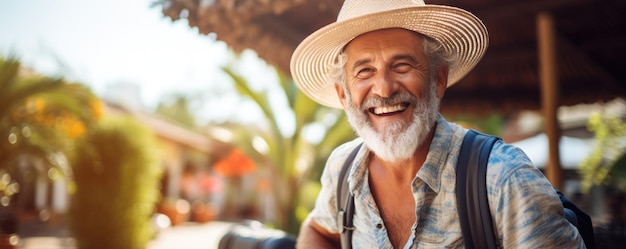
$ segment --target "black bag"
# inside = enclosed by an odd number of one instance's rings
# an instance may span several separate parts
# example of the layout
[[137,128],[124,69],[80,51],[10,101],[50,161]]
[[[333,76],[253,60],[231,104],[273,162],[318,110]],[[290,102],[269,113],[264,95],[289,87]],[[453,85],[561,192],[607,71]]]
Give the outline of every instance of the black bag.
[[247,221],[240,224],[233,225],[228,231],[220,240],[218,247],[218,249],[294,249],[296,240],[294,236],[290,235],[283,231],[264,227],[259,221]]

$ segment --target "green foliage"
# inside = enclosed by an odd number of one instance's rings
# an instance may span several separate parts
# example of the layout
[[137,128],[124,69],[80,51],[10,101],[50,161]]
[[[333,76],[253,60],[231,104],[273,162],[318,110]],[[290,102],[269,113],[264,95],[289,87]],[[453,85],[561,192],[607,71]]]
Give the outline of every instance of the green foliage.
[[77,241],[78,247],[87,249],[110,248],[143,249],[154,234],[150,221],[150,218],[159,197],[158,185],[162,169],[159,163],[155,137],[148,128],[129,118],[118,117],[103,119],[79,144],[73,166],[75,185],[75,192],[72,197],[69,215],[71,230]]
[[498,136],[502,131],[503,123],[503,119],[501,115],[495,113],[485,116],[465,116],[463,115],[454,117],[450,117],[450,121],[457,123],[467,128],[477,129],[483,132],[494,135]]
[[300,190],[298,205],[296,208],[296,215],[297,219],[303,221],[307,216],[311,210],[312,207],[314,207],[317,196],[321,190],[321,183],[318,181],[309,181],[305,184],[304,184]]
[[596,145],[591,155],[582,162],[579,168],[579,171],[582,177],[582,188],[583,192],[587,192],[593,185],[608,184],[617,184],[626,180],[626,178],[621,178],[622,173],[625,169],[624,162],[624,153],[626,150],[626,144],[624,141],[626,134],[626,123],[621,118],[617,117],[602,116],[600,113],[593,113],[588,122],[588,129],[595,133]]
[[193,100],[191,97],[180,94],[172,94],[164,101],[159,104],[155,113],[177,123],[182,126],[191,129],[197,129],[196,119],[191,111],[191,103]]
[[613,165],[609,174],[610,175],[614,185],[619,189],[623,191],[626,191],[626,153],[622,153],[621,157],[618,158]]
[[[298,206],[299,195],[303,194],[302,189],[310,183],[310,179],[318,181],[326,159],[334,147],[356,137],[344,116],[343,111],[321,106],[299,91],[292,80],[276,70],[282,91],[290,109],[293,111],[295,124],[294,134],[286,135],[281,132],[279,124],[285,120],[279,120],[271,106],[268,92],[252,90],[249,82],[229,68],[223,68],[224,72],[231,77],[238,92],[243,96],[253,101],[261,110],[270,129],[269,131],[263,131],[251,129],[242,129],[234,134],[241,136],[243,132],[249,134],[243,139],[239,139],[238,147],[246,149],[247,154],[254,155],[262,161],[261,165],[268,166],[272,176],[272,188],[276,203],[277,227],[296,234],[303,217],[299,214],[310,211],[314,203],[304,203]],[[304,129],[311,126],[322,127],[323,133],[319,135],[320,141],[312,142],[305,139]],[[253,149],[251,142],[253,137],[261,137],[267,145],[268,149],[267,153],[262,155]],[[317,194],[313,189],[307,187],[306,198],[314,199]]]
[[69,83],[61,78],[54,78],[41,76],[24,68],[16,57],[0,58],[0,168],[10,171],[16,160],[21,155],[35,156],[44,159],[51,165],[57,165],[56,157],[50,156],[57,153],[70,154],[73,150],[73,140],[84,134],[90,123],[99,118],[102,112],[100,102],[90,90],[83,85],[76,83]]

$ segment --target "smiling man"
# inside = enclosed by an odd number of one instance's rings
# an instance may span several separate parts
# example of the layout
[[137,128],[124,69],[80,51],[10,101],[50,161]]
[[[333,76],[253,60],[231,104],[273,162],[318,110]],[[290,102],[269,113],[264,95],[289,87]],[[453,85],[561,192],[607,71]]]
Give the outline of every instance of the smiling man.
[[[364,34],[354,39],[345,47],[345,57],[347,61],[344,67],[336,70],[346,70],[346,80],[334,85],[351,124],[370,149],[376,152],[377,156],[389,163],[404,163],[408,160],[414,160],[416,148],[432,135],[432,129],[438,115],[439,98],[443,96],[446,87],[447,77],[446,66],[438,67],[438,71],[431,75],[440,77],[431,81],[429,63],[423,51],[422,39],[417,33],[403,29],[384,29]],[[428,148],[420,148],[427,154]]]
[[[337,21],[313,33],[300,44],[292,57],[291,70],[295,80],[302,91],[317,102],[332,107],[344,109],[349,121],[359,138],[339,146],[330,155],[321,178],[322,187],[314,208],[302,226],[297,243],[297,248],[340,248],[340,233],[348,229],[352,231],[352,237],[348,244],[354,248],[463,248],[465,245],[457,212],[456,193],[456,164],[462,142],[467,130],[455,124],[447,122],[439,113],[439,104],[447,87],[455,83],[474,67],[486,50],[488,41],[486,27],[470,12],[449,6],[427,5],[420,1],[402,0],[345,0]],[[489,158],[487,173],[487,192],[498,248],[585,248],[584,244],[575,227],[563,217],[563,208],[555,191],[547,180],[522,151],[499,140],[494,146]],[[340,172],[350,153],[358,150],[348,172],[347,190],[354,196],[353,227],[345,228],[338,223],[337,186],[340,181]]]

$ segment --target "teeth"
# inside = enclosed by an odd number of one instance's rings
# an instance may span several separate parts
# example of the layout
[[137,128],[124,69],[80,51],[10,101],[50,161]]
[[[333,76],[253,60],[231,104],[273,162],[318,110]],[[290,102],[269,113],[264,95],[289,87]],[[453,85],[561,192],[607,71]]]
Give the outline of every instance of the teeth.
[[374,108],[373,112],[377,115],[385,114],[395,112],[401,111],[407,108],[403,105],[401,104],[397,104],[395,105],[390,106],[378,107]]

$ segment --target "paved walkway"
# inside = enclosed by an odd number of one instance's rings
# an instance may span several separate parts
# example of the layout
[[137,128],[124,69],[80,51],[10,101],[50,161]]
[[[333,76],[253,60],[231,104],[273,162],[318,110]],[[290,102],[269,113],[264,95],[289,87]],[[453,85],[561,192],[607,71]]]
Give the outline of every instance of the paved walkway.
[[174,248],[197,249],[217,249],[220,238],[223,236],[232,225],[232,223],[222,222],[210,222],[202,225],[189,225],[179,226],[167,229],[161,232],[154,241],[150,242],[148,249],[170,249]]
[[[148,249],[171,249],[175,248],[188,249],[217,249],[220,238],[225,234],[232,224],[227,222],[211,222],[203,224],[197,224],[191,223],[166,229],[160,232],[154,240],[149,243]],[[34,237],[22,238],[18,247],[20,249],[76,249],[73,239],[65,237],[57,237],[38,236]]]

